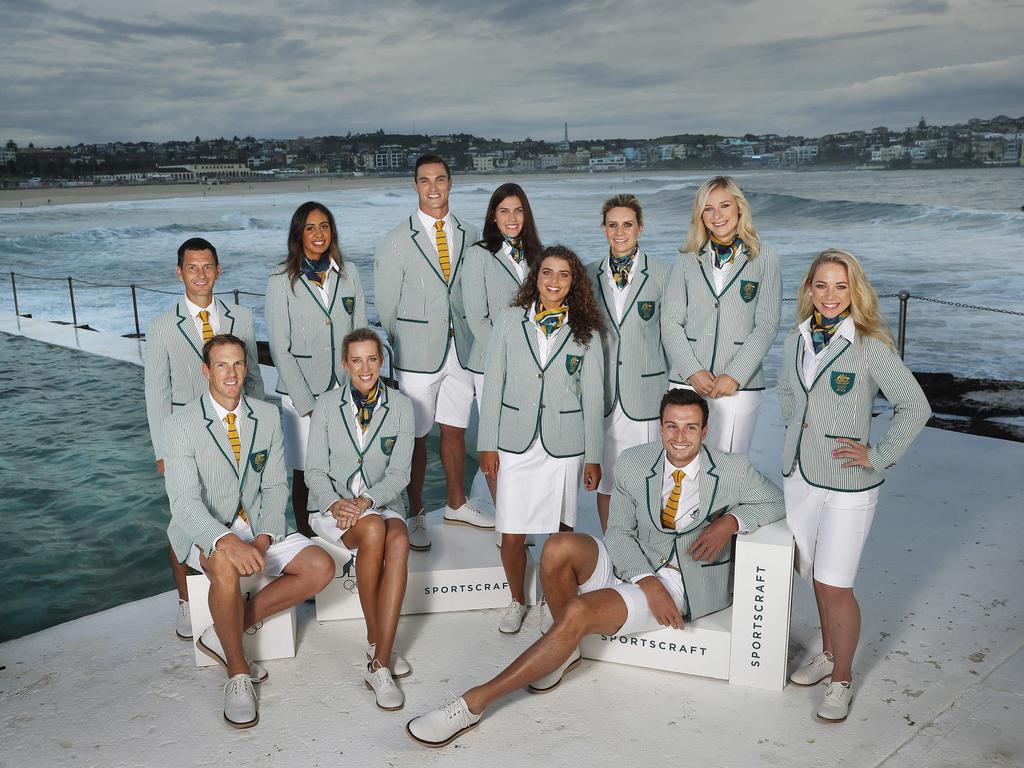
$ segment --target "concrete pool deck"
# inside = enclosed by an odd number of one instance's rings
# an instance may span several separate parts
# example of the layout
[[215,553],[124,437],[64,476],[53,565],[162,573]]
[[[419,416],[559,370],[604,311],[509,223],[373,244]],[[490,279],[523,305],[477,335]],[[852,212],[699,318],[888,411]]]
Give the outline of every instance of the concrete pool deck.
[[[398,643],[415,672],[400,682],[408,702],[397,714],[379,711],[362,682],[363,623],[359,620],[316,623],[311,606],[300,606],[297,658],[266,663],[272,678],[261,688],[261,724],[247,731],[232,731],[221,720],[223,674],[217,668],[196,670],[190,646],[173,636],[174,594],[168,592],[0,644],[0,766],[39,766],[404,765],[495,766],[531,764],[597,766],[691,762],[701,766],[1020,766],[1024,761],[1024,642],[1020,633],[1024,612],[1024,534],[1018,521],[1024,505],[1024,444],[926,428],[902,462],[888,474],[856,587],[863,609],[862,641],[855,668],[857,683],[850,718],[841,725],[821,725],[813,716],[824,686],[767,692],[702,678],[586,661],[549,695],[515,694],[486,714],[479,727],[443,750],[428,750],[408,740],[404,722],[497,671],[538,636],[537,613],[532,612],[519,636],[499,636],[496,610],[402,617]],[[2,317],[0,329],[101,354],[140,342],[34,321]],[[766,394],[751,460],[778,482],[777,454],[783,431],[773,391]],[[790,653],[791,664],[818,647],[817,618],[810,591],[799,581],[795,587]],[[588,496],[581,516],[593,525],[593,500]]]

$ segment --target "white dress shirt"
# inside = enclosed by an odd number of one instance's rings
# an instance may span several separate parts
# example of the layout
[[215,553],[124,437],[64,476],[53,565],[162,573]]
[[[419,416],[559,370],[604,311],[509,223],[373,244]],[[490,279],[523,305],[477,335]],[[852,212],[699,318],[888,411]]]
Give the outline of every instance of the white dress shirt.
[[521,283],[525,280],[526,272],[526,265],[525,258],[519,262],[512,258],[512,249],[510,245],[503,240],[501,247],[502,251],[517,275],[520,283]]
[[208,307],[201,307],[195,304],[186,296],[185,301],[190,314],[193,320],[200,339],[203,339],[203,323],[199,316],[199,312],[206,310],[209,314],[208,320],[212,328],[215,335],[220,334],[221,321],[218,302],[212,298]]
[[[805,387],[810,387],[817,373],[819,362],[827,352],[830,345],[823,347],[820,353],[815,354],[813,342],[810,331],[813,315],[804,320],[799,327],[804,343],[801,364],[801,372]],[[856,327],[852,317],[847,317],[842,321],[837,329],[833,334],[830,344],[837,338],[841,336],[849,340],[851,344],[856,342],[857,336]]]

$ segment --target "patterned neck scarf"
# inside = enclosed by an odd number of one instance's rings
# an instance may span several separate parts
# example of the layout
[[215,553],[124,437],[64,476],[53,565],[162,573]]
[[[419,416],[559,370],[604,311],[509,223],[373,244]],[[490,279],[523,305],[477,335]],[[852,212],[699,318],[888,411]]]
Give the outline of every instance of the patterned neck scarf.
[[379,400],[381,392],[381,383],[379,377],[370,391],[365,396],[353,385],[351,389],[354,402],[357,408],[356,417],[361,429],[365,434],[372,419],[373,412]]
[[849,317],[849,309],[842,312],[834,318],[829,318],[825,317],[815,309],[810,327],[811,338],[816,355],[829,344],[835,332],[838,328],[842,321]]
[[617,286],[621,291],[627,284],[629,275],[638,251],[638,245],[633,251],[622,256],[615,256],[610,250],[609,257],[609,268]]
[[503,234],[502,236],[504,241],[509,247],[511,250],[511,258],[518,264],[522,263],[524,256],[524,251],[522,247],[522,243],[520,238],[511,238]]
[[321,257],[315,261],[305,258],[302,269],[302,273],[311,281],[322,288],[326,280],[326,275],[330,271],[332,263],[331,257],[329,251],[321,255]]
[[538,325],[546,337],[550,337],[562,326],[566,319],[568,311],[568,307],[564,305],[551,310],[544,309],[542,303],[538,301],[535,308],[534,320]]
[[714,257],[715,267],[721,269],[726,265],[731,263],[742,246],[742,242],[737,235],[729,243],[724,243],[720,241],[712,235],[710,239],[710,244]]

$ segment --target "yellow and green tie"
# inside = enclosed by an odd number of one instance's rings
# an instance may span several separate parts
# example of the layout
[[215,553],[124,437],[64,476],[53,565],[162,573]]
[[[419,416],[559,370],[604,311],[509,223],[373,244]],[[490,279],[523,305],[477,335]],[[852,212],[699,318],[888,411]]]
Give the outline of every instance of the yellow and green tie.
[[[240,463],[241,451],[241,446],[239,434],[236,425],[236,416],[233,412],[229,412],[225,418],[227,425],[227,435],[236,459],[236,463]],[[249,521],[245,513],[244,508],[240,504],[238,514],[247,525]]]
[[678,507],[681,494],[681,486],[685,473],[681,470],[676,469],[672,474],[675,484],[670,494],[661,516],[661,522],[664,528],[674,530],[678,511]]
[[449,283],[451,269],[449,252],[446,235],[443,228],[443,221],[435,221],[436,236],[435,234],[439,262],[445,281]]
[[211,324],[209,321],[209,316],[210,314],[208,310],[201,310],[198,315],[202,323],[202,340],[205,345],[215,335]]

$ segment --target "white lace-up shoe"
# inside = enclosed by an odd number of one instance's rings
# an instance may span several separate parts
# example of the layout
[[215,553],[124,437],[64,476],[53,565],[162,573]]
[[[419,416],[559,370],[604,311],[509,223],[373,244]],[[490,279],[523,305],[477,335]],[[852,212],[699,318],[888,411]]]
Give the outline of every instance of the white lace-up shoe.
[[517,634],[520,630],[528,608],[513,598],[509,605],[503,613],[500,619],[498,628],[500,633],[507,634]]
[[418,514],[414,515],[408,519],[408,527],[409,545],[411,549],[418,551],[428,551],[431,547],[431,541],[427,530],[425,516],[422,509]]
[[257,704],[257,699],[252,679],[244,674],[239,674],[228,679],[224,686],[224,710],[223,715],[226,722],[231,726],[238,729],[250,728],[256,725],[259,719]]
[[581,651],[577,646],[567,660],[552,672],[536,680],[528,686],[528,690],[532,693],[546,693],[556,688],[560,683],[567,672],[575,668],[581,660]]
[[406,732],[414,741],[429,747],[440,747],[446,745],[479,723],[481,715],[473,714],[462,697],[457,697],[442,707],[410,720],[406,726]]
[[[401,656],[394,650],[392,650],[389,666],[392,672],[393,677],[400,678],[410,675],[412,671],[411,667],[407,660]],[[368,661],[372,661],[375,651],[375,644],[371,644],[367,646],[366,655]]]
[[404,706],[405,696],[395,683],[389,668],[383,666],[377,661],[372,661],[368,666],[364,678],[365,686],[374,692],[376,699],[376,704],[379,708],[389,711],[400,710]]
[[[211,624],[200,636],[196,644],[197,648],[227,670],[226,656],[219,638],[216,633],[215,627]],[[254,683],[262,683],[268,678],[269,674],[267,670],[255,662],[247,660],[249,665],[250,677]]]
[[193,634],[189,602],[184,600],[179,599],[178,612],[176,620],[175,629],[176,635],[183,640],[192,640]]
[[545,634],[553,627],[554,619],[546,602],[542,602],[540,608],[540,617],[539,622],[541,634]]
[[852,685],[848,682],[832,682],[827,686],[821,706],[817,710],[817,719],[830,723],[836,723],[844,721],[847,717],[852,695]]
[[495,529],[495,519],[484,513],[467,500],[462,506],[457,509],[446,506],[443,519],[445,524],[461,524],[482,529]]
[[834,665],[830,652],[823,652],[814,657],[793,672],[789,678],[792,683],[804,686],[814,685],[832,673]]

